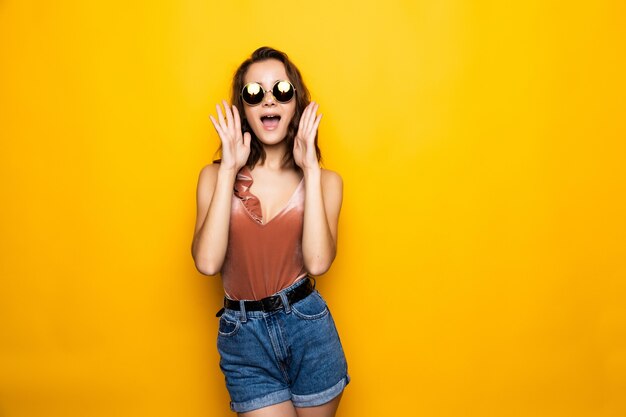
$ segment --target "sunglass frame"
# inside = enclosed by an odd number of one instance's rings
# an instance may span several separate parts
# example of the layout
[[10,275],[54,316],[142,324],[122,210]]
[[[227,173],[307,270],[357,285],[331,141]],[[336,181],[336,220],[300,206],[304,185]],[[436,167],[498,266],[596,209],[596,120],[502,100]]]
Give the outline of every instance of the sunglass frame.
[[[271,92],[273,97],[281,104],[285,104],[291,101],[295,96],[297,90],[293,84],[288,80],[277,80],[272,86],[272,88],[266,91],[261,84],[257,82],[250,82],[244,85],[240,93],[243,102],[249,106],[256,106],[262,103],[264,98],[268,91]],[[244,97],[244,92],[250,84],[257,84],[260,88],[263,93],[264,94],[260,95],[261,99],[258,103],[252,104],[247,101]],[[280,82],[287,82],[290,86],[293,91],[292,97],[285,101],[279,100],[276,96],[273,91]]]

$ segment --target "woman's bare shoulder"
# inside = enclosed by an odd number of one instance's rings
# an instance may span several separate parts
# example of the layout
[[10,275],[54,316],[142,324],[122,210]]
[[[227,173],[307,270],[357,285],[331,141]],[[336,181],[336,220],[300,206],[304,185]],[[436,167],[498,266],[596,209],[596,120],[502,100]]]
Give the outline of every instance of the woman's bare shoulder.
[[200,170],[198,178],[197,191],[198,202],[210,202],[213,192],[217,183],[218,172],[220,167],[219,163],[212,162],[206,165]]
[[322,175],[321,177],[323,181],[329,181],[340,182],[343,180],[342,179],[341,175],[337,172],[329,169],[323,168],[321,170]]
[[343,186],[343,182],[342,178],[338,172],[328,169],[322,168],[321,173],[321,181],[324,188],[332,187],[334,189],[341,190]]
[[212,179],[215,180],[220,166],[219,161],[213,161],[213,162],[206,165],[200,170],[199,177],[201,181],[204,181]]

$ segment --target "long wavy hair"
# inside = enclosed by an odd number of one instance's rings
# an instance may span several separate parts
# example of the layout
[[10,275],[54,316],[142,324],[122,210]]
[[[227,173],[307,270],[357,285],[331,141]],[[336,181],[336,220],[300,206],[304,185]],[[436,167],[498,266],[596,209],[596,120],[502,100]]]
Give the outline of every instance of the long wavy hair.
[[[241,121],[242,132],[249,132],[251,136],[250,154],[246,164],[251,170],[258,162],[264,163],[266,156],[262,144],[251,128],[246,118],[244,108],[245,104],[242,99],[241,94],[244,84],[244,77],[249,67],[255,63],[271,59],[276,59],[284,64],[287,76],[294,86],[296,91],[295,97],[296,103],[295,112],[288,127],[286,137],[287,150],[283,159],[283,166],[297,168],[292,151],[301,116],[306,107],[310,102],[310,94],[297,67],[291,61],[285,53],[270,47],[264,46],[254,51],[251,56],[240,65],[234,75],[232,83],[231,101],[238,109]],[[315,149],[318,161],[321,161],[321,152],[318,145],[318,136],[316,132],[315,141]]]

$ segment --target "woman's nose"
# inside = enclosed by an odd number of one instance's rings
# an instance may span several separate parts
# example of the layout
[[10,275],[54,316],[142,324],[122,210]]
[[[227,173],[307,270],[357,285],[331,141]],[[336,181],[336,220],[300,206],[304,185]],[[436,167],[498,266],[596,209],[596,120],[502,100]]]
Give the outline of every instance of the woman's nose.
[[271,90],[269,90],[265,92],[263,101],[263,105],[267,105],[268,106],[277,104],[274,96]]

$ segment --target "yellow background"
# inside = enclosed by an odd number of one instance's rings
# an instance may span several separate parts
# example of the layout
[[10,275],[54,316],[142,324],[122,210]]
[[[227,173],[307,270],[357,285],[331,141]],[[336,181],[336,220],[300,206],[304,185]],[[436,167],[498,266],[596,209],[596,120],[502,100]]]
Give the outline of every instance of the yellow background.
[[221,290],[219,279],[196,273],[190,253],[198,172],[212,160],[219,141],[207,117],[227,94],[233,70],[257,47],[267,44],[286,51],[301,70],[324,115],[319,136],[326,167],[341,172],[345,187],[337,261],[317,285],[331,306],[347,355],[352,378],[337,416],[568,416],[626,416],[626,63],[626,7],[623,1],[326,1],[307,2],[199,1],[1,1],[0,6],[0,164],[2,200],[0,207],[0,415],[4,417],[165,416],[231,416],[215,345]]

